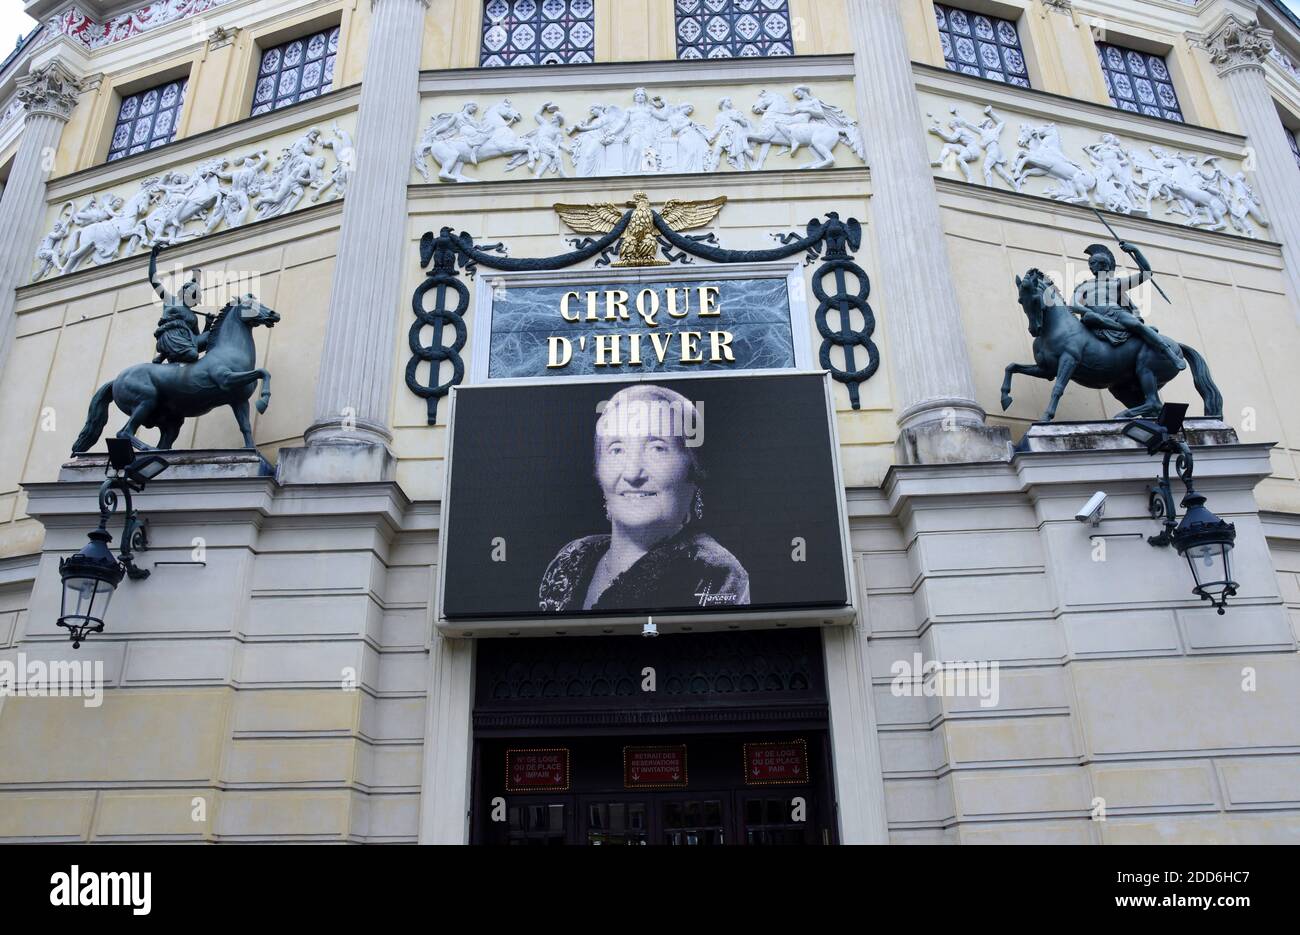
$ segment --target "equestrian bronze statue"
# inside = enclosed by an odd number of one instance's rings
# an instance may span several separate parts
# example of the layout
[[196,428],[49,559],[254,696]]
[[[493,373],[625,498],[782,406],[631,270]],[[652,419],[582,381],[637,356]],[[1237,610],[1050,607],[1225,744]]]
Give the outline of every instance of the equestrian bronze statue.
[[1128,277],[1117,275],[1115,256],[1105,245],[1092,244],[1087,249],[1092,277],[1079,285],[1068,304],[1049,277],[1036,268],[1015,279],[1033,341],[1034,364],[1008,364],[1000,394],[1003,411],[1010,407],[1012,375],[1019,374],[1055,381],[1043,422],[1054,418],[1062,394],[1071,380],[1087,387],[1108,390],[1127,407],[1116,419],[1157,418],[1161,410],[1160,389],[1189,365],[1194,384],[1203,401],[1206,417],[1222,418],[1223,400],[1204,359],[1195,349],[1164,336],[1143,321],[1131,293],[1144,282],[1154,282],[1151,266],[1138,248],[1124,240],[1119,245],[1137,264],[1138,272]]
[[116,437],[130,439],[138,449],[150,447],[134,436],[140,427],[156,427],[161,431],[157,449],[170,449],[179,435],[184,419],[201,416],[224,404],[230,407],[239,426],[246,449],[254,447],[248,405],[260,378],[263,389],[256,403],[257,411],[266,412],[271,393],[269,372],[256,366],[256,350],[251,329],[261,324],[271,328],[281,317],[249,293],[229,301],[218,315],[208,316],[204,330],[199,332],[196,309],[200,295],[197,273],[182,286],[178,297],[167,292],[157,278],[156,262],[159,248],[155,247],[150,257],[149,280],[163,301],[163,313],[155,333],[157,355],[152,362],[128,367],[94,393],[85,425],[73,445],[73,453],[88,451],[99,438],[108,420],[110,402],[130,417]]

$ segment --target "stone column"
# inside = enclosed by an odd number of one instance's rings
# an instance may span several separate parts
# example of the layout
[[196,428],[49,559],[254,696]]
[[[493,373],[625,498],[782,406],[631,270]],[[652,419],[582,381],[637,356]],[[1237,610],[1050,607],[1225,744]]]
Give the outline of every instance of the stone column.
[[929,156],[906,43],[899,0],[876,0],[847,4],[855,62],[855,87],[858,110],[863,127],[872,183],[870,227],[880,265],[872,278],[884,294],[892,373],[901,434],[898,442],[900,461],[930,463],[1001,460],[1008,459],[1008,430],[986,426],[984,411],[976,404],[973,374],[945,242]]
[[1231,98],[1242,128],[1254,153],[1254,176],[1270,228],[1262,235],[1281,243],[1286,274],[1290,284],[1295,314],[1300,321],[1300,173],[1285,137],[1287,131],[1281,120],[1266,81],[1264,62],[1273,48],[1272,31],[1230,13],[1206,37],[1205,44]]
[[332,281],[313,423],[306,432],[306,448],[283,450],[280,465],[281,481],[292,483],[392,480],[395,467],[388,424],[397,319],[403,304],[404,271],[417,260],[407,241],[407,192],[413,148],[418,129],[420,54],[427,0],[374,0],[355,136],[355,172],[344,203],[337,258]]
[[46,183],[63,128],[76,104],[80,87],[77,77],[56,59],[17,81],[17,94],[25,109],[22,133],[12,169],[0,203],[0,372],[4,368],[14,337],[16,321],[16,289],[30,281],[34,266],[34,255],[46,212]]

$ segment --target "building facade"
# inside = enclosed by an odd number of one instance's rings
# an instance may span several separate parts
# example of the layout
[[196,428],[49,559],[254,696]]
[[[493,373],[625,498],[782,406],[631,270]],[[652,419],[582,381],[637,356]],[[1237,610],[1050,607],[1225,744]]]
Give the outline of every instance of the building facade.
[[[175,0],[29,0],[39,25],[0,67],[0,836],[2,841],[566,843],[1275,843],[1300,841],[1300,375],[1300,20],[1274,0]],[[149,266],[156,245],[162,288],[174,298],[197,268],[204,310],[273,308],[279,320],[247,329],[271,404],[247,411],[253,451],[227,406],[180,425],[165,471],[133,499],[147,523],[146,579],[121,581],[104,624],[74,650],[61,626],[61,564],[99,520],[104,442],[70,455],[90,406],[123,369],[167,352]],[[1102,390],[1039,379],[1021,284],[1037,269],[1078,302],[1095,243],[1136,269],[1114,236],[1139,247],[1155,274],[1133,292],[1145,322],[1201,353],[1223,398],[1215,407],[1196,363],[1162,389],[1162,401],[1187,404],[1197,489],[1235,529],[1234,591],[1222,616],[1194,594],[1187,562],[1143,540],[1160,532],[1149,494],[1161,460],[1123,434],[1125,402]],[[642,595],[608,611],[559,579],[582,509],[600,522],[589,444],[613,392],[641,383],[669,384],[708,421],[695,515],[739,565],[695,611]],[[98,695],[41,690],[40,681],[70,662],[93,664]],[[569,413],[575,428],[572,463],[550,458]],[[1107,494],[1098,526],[1075,521],[1096,491]],[[109,406],[103,434],[118,433],[129,414]],[[159,443],[145,406],[140,439]],[[171,355],[172,374],[203,361]]]

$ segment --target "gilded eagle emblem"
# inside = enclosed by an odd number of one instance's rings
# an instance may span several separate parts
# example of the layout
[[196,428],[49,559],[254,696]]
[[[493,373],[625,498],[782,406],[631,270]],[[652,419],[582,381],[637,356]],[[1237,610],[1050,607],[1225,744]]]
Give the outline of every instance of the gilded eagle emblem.
[[[612,203],[582,204],[555,204],[554,208],[563,222],[575,232],[602,235],[610,233],[631,209],[631,217],[623,234],[618,261],[611,265],[618,267],[643,267],[668,265],[668,261],[658,257],[658,229],[655,222],[655,213],[645,192],[638,191],[633,194],[633,199],[622,206]],[[719,196],[710,200],[692,201],[669,199],[658,213],[663,222],[674,231],[695,229],[707,226],[715,219],[726,202],[726,196]]]

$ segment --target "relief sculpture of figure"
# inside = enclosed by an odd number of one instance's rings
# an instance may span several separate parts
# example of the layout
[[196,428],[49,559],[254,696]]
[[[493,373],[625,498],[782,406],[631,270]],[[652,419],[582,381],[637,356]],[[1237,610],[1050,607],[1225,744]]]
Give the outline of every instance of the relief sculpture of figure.
[[221,208],[227,229],[241,225],[246,218],[253,197],[260,192],[265,181],[264,174],[269,161],[267,150],[263,149],[243,157],[239,165],[227,171],[218,171],[218,177],[229,183]]
[[569,134],[575,136],[572,152],[576,173],[579,177],[590,177],[609,174],[619,174],[622,162],[610,162],[607,157],[606,148],[603,140],[609,128],[622,121],[622,108],[611,104],[594,104],[590,109],[589,119],[569,129]]
[[713,147],[707,168],[712,171],[719,163],[723,153],[730,166],[738,171],[748,171],[755,154],[750,141],[750,134],[754,126],[743,113],[734,106],[731,97],[723,97],[718,104],[719,112],[715,119],[713,131],[708,140]]
[[1235,230],[1253,238],[1256,234],[1247,222],[1248,217],[1262,228],[1268,228],[1270,223],[1263,213],[1259,198],[1254,190],[1247,182],[1244,172],[1239,171],[1230,176],[1220,170],[1219,179],[1223,191],[1226,195],[1232,224]]
[[661,166],[657,143],[667,134],[666,122],[668,117],[665,103],[660,97],[650,98],[645,88],[634,89],[632,106],[621,111],[617,119],[607,128],[602,140],[603,145],[621,147],[622,176],[657,172]]
[[1133,178],[1133,161],[1114,134],[1105,133],[1099,142],[1084,147],[1084,151],[1096,167],[1097,193],[1105,209],[1130,215],[1135,209],[1136,203],[1143,191]]
[[524,164],[534,171],[534,178],[541,178],[549,171],[562,178],[566,178],[562,153],[567,152],[573,155],[573,147],[565,140],[564,117],[555,103],[548,101],[543,103],[534,116],[537,128],[520,137],[527,144],[527,150],[512,157],[505,167],[508,172]]
[[675,136],[678,145],[677,160],[673,171],[685,173],[695,173],[704,172],[710,157],[710,141],[708,128],[691,120],[694,106],[688,102],[671,106],[667,120],[668,124]]
[[207,345],[208,335],[199,331],[196,309],[201,299],[201,272],[197,268],[192,271],[191,278],[182,285],[177,296],[169,293],[158,278],[156,261],[163,245],[157,243],[151,248],[148,271],[149,283],[162,300],[163,311],[154,333],[157,353],[152,363],[195,363]]
[[430,180],[427,159],[431,158],[440,165],[438,179],[449,182],[471,182],[476,180],[463,174],[463,165],[477,165],[482,161],[504,155],[511,156],[528,153],[528,144],[510,128],[522,117],[507,98],[486,110],[481,119],[477,118],[478,106],[472,102],[464,105],[459,112],[436,114],[422,135],[413,158],[414,165],[426,182]]
[[1002,151],[1000,140],[1006,124],[994,112],[991,105],[984,108],[985,120],[977,127],[960,116],[955,106],[949,109],[953,118],[946,132],[931,114],[932,126],[928,128],[930,132],[944,140],[946,144],[941,151],[939,158],[931,163],[934,167],[945,166],[950,158],[955,160],[967,182],[972,184],[976,181],[969,164],[984,156],[982,170],[986,186],[992,187],[994,172],[1016,191],[1021,190],[1017,180],[1007,170],[1008,161]]
[[814,96],[808,86],[802,85],[794,89],[795,104],[791,103],[778,93],[763,90],[750,110],[763,119],[749,138],[761,144],[755,168],[762,169],[772,145],[786,146],[785,154],[792,155],[806,145],[816,154],[817,159],[800,167],[804,169],[824,168],[835,165],[834,149],[841,142],[846,143],[860,159],[865,160],[865,147],[857,124],[842,110]]
[[313,203],[318,202],[328,191],[333,190],[330,200],[336,200],[344,197],[352,176],[354,156],[353,142],[350,133],[340,128],[336,120],[332,125],[333,137],[322,144],[325,148],[333,151],[336,159],[328,180],[323,180],[311,199]]

